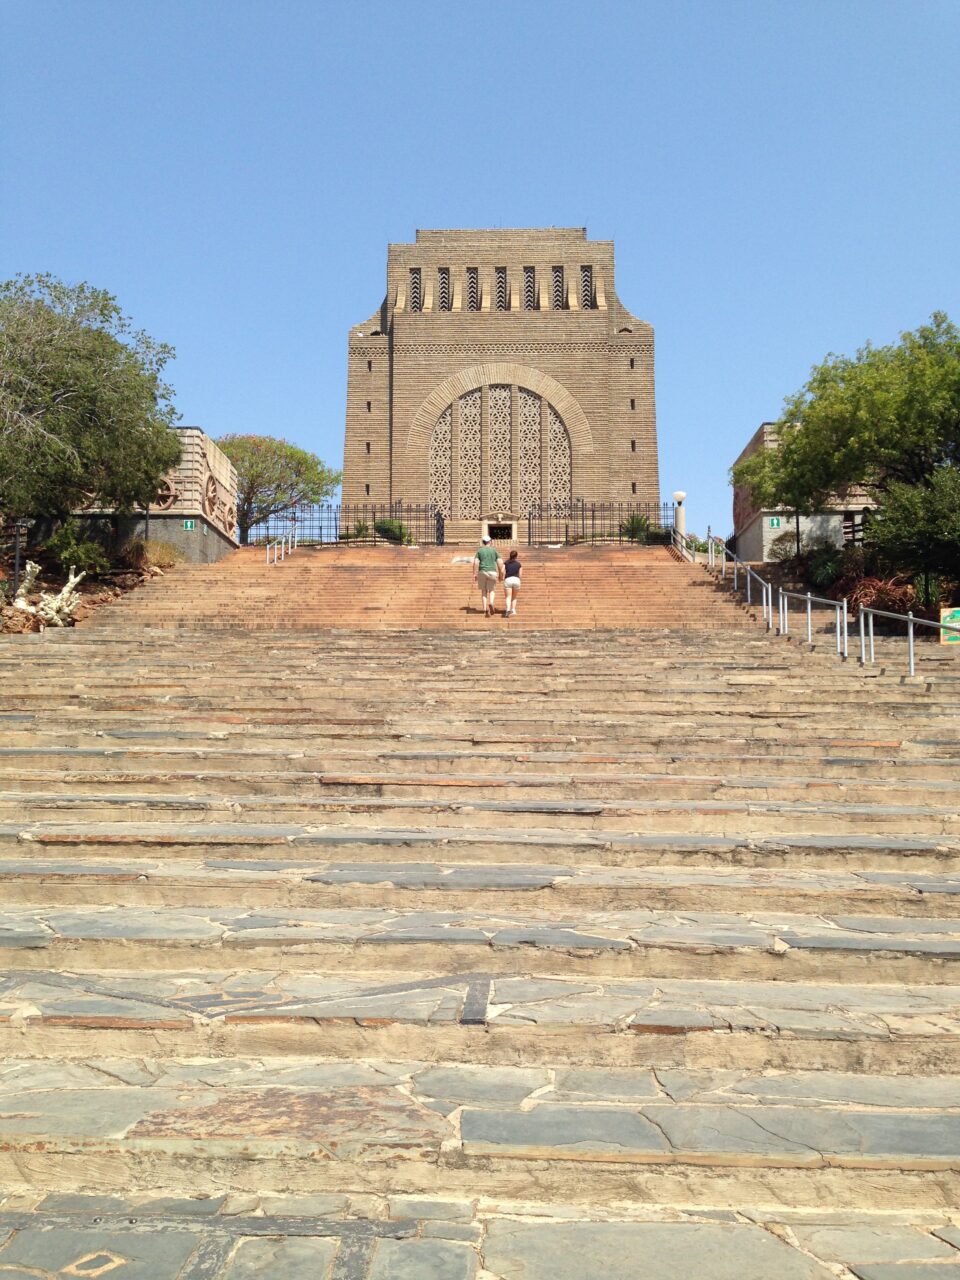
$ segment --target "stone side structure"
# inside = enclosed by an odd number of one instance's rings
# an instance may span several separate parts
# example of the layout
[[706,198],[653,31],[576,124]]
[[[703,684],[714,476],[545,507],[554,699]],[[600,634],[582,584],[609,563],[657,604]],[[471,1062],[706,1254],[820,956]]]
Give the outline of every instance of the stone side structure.
[[[166,476],[160,486],[156,501],[150,505],[147,512],[121,517],[120,532],[123,537],[148,537],[169,543],[179,549],[190,562],[205,563],[217,560],[238,546],[236,523],[237,478],[234,466],[216,443],[197,426],[174,427],[181,443],[181,461]],[[97,518],[111,514],[101,508],[92,508],[78,514]]]
[[[737,552],[744,560],[760,563],[773,559],[773,544],[781,535],[790,534],[795,536],[796,518],[792,510],[781,507],[760,510],[753,504],[749,491],[743,486],[734,486],[733,497],[734,534]],[[839,546],[860,536],[864,514],[877,505],[868,491],[854,486],[844,494],[832,497],[820,511],[800,517],[800,534],[802,543],[832,543]],[[763,448],[776,448],[780,444],[777,423],[765,422],[759,427],[733,464],[735,466]]]
[[659,503],[652,326],[627,311],[616,297],[613,242],[587,240],[585,228],[539,230],[417,231],[415,243],[389,245],[386,296],[378,311],[350,332],[343,494],[344,503],[435,502],[448,518],[448,531],[474,537],[482,520],[517,520],[538,504],[560,509],[574,500]]

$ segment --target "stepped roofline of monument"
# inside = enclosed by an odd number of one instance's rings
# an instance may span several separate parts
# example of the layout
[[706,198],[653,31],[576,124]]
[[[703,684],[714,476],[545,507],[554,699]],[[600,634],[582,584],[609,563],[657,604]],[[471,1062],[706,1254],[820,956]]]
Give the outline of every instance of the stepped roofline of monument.
[[547,227],[517,228],[456,228],[442,229],[434,228],[422,229],[418,228],[415,233],[415,243],[422,243],[436,237],[446,237],[469,238],[475,236],[490,236],[521,237],[533,235],[549,235],[567,237],[579,241],[587,240],[587,227],[569,227],[549,226]]

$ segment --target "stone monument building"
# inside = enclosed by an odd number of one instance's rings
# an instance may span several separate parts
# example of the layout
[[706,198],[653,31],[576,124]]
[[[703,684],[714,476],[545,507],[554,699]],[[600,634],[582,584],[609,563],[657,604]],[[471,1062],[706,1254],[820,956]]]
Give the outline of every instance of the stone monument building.
[[369,320],[350,331],[343,492],[343,503],[431,503],[444,513],[448,538],[472,539],[489,524],[516,526],[533,507],[565,514],[574,502],[659,503],[652,326],[627,311],[616,297],[613,242],[588,240],[585,228],[534,230],[417,231],[415,243],[388,247],[386,298]]

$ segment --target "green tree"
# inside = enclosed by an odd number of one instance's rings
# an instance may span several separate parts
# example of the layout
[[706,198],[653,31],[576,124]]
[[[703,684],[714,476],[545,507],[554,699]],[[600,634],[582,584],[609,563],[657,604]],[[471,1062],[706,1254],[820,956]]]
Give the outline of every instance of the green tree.
[[960,463],[960,330],[942,313],[934,313],[929,324],[902,334],[899,343],[881,347],[865,346],[853,358],[831,355],[813,369],[805,387],[786,401],[779,422],[780,448],[759,451],[733,469],[733,483],[746,485],[759,506],[781,505],[805,514],[819,508],[830,494],[843,494],[850,486],[863,485],[881,495],[895,485],[930,485],[941,466]]
[[282,439],[258,435],[228,434],[218,439],[218,443],[236,468],[238,486],[237,519],[241,544],[247,544],[251,528],[271,516],[288,510],[302,503],[315,503],[329,497],[340,483],[340,473],[327,467],[319,457]]
[[955,580],[960,579],[960,468],[944,466],[937,469],[926,484],[908,484],[898,481],[889,485],[870,524],[870,539],[878,554],[892,566],[910,574],[923,573],[925,580],[925,599],[930,600],[930,575],[937,574]]
[[84,283],[70,286],[49,275],[21,276],[0,285],[0,507],[6,514],[61,517],[92,502],[124,512],[152,501],[164,473],[180,459],[180,443],[171,426],[176,419],[171,390],[161,375],[174,350],[134,329],[111,294]]

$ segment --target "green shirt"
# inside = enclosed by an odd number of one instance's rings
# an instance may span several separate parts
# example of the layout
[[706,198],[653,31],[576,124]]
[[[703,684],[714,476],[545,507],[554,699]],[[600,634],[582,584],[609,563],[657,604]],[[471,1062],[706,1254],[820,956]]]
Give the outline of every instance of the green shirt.
[[479,562],[479,570],[487,572],[496,571],[499,555],[495,547],[491,545],[483,545],[477,550],[475,559]]

